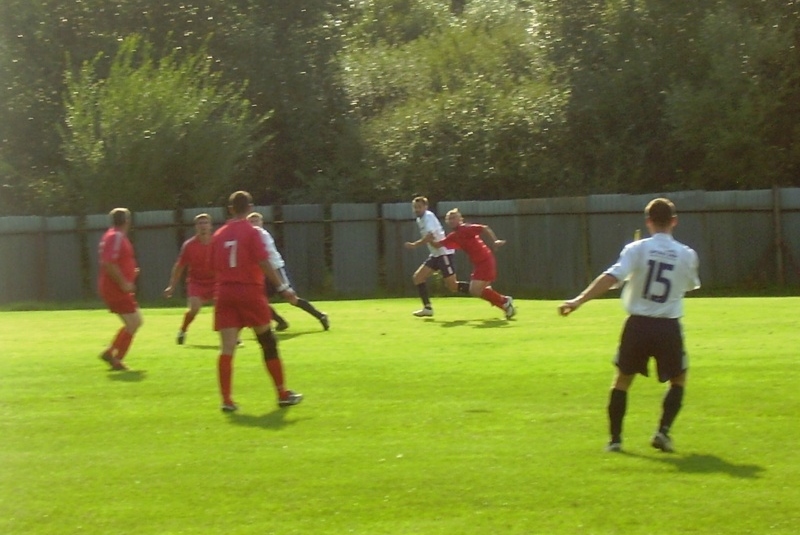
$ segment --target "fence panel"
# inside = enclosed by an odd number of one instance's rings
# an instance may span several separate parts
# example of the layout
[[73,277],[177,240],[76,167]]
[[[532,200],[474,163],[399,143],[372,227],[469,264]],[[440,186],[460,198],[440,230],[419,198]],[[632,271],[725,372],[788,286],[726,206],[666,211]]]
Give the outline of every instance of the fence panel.
[[50,301],[63,302],[78,301],[83,298],[84,281],[81,254],[82,249],[77,217],[53,217],[45,219],[46,233],[46,244],[44,264],[46,269],[46,299]]
[[17,216],[13,217],[0,218],[0,302],[37,301],[45,298],[45,275],[46,271],[44,257],[44,219],[38,216]]
[[361,295],[373,294],[378,290],[379,270],[378,210],[375,204],[335,204],[331,206],[332,232],[332,269],[334,290],[339,293]]
[[283,243],[283,254],[293,285],[301,295],[324,287],[326,272],[325,247],[325,232],[324,205],[290,205],[283,207],[283,218],[284,222],[282,227]]
[[137,298],[145,300],[159,298],[168,283],[172,267],[176,258],[175,245],[178,240],[178,228],[173,211],[134,212],[131,238],[141,271],[137,281]]

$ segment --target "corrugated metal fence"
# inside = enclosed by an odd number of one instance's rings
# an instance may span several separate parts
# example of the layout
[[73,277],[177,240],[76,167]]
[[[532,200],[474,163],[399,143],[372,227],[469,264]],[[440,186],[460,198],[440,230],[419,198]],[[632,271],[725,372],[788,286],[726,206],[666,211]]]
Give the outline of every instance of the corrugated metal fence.
[[[573,294],[616,259],[621,248],[632,239],[636,228],[645,233],[642,211],[647,202],[659,194],[640,195],[602,195],[582,197],[496,201],[440,201],[435,208],[440,218],[452,207],[458,207],[468,221],[487,224],[509,244],[498,251],[498,290],[507,293],[524,292]],[[409,202],[390,204],[293,205],[276,208],[267,206],[257,207],[280,247],[295,286],[302,294],[332,293],[351,296],[414,295],[411,275],[428,254],[425,248],[406,250],[402,243],[419,238]],[[702,281],[706,288],[799,284],[800,218],[800,187],[770,190],[717,192],[691,191],[667,194],[678,207],[679,221],[675,236],[695,249],[700,256]],[[78,217],[0,217],[0,303],[32,301],[72,302],[95,297],[98,241],[108,225],[107,214]],[[197,209],[135,213],[131,238],[142,270],[139,282],[139,298],[144,301],[157,299],[168,282],[170,270],[183,240],[192,235],[193,217],[205,211],[219,224],[226,214],[222,208]],[[467,279],[470,271],[469,261],[458,251],[457,264],[459,279]]]

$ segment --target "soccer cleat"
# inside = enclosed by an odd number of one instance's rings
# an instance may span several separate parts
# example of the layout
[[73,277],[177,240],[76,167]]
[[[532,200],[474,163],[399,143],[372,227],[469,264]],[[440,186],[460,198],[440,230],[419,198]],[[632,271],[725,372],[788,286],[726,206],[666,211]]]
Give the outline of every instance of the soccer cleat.
[[296,393],[288,389],[283,397],[279,398],[278,403],[279,407],[287,407],[299,404],[303,398],[303,394]]
[[327,315],[323,314],[319,319],[320,322],[325,331],[329,330],[330,326],[329,319]]
[[504,304],[502,305],[506,315],[506,319],[511,319],[515,314],[515,308],[513,304],[513,299],[511,296],[507,296]]
[[179,331],[176,338],[176,341],[178,345],[183,345],[185,340],[186,332],[184,331]]
[[284,331],[288,329],[289,327],[289,323],[284,320],[277,320],[276,323],[276,331]]
[[227,413],[232,413],[238,410],[238,406],[235,402],[231,401],[226,401],[228,402],[223,402],[221,406],[221,411]]
[[609,442],[605,449],[606,452],[620,452],[622,451],[622,447],[621,442]]
[[432,308],[427,307],[424,307],[424,308],[413,312],[412,314],[417,317],[432,317],[434,314]]
[[671,453],[674,452],[672,441],[665,433],[657,432],[653,437],[651,443],[652,447],[660,450],[667,453]]
[[103,352],[100,356],[100,359],[108,363],[112,370],[119,371],[124,371],[128,369],[121,361],[107,352]]

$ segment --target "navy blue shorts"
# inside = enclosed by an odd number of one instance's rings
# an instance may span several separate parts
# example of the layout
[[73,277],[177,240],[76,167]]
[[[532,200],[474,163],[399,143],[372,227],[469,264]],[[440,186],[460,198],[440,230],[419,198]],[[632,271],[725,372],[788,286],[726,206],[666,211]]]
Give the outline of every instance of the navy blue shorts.
[[435,271],[439,271],[444,278],[455,275],[454,261],[454,254],[447,254],[439,256],[429,256],[424,263],[425,266]]
[[684,348],[682,328],[678,319],[666,318],[657,318],[641,316],[630,316],[625,322],[617,355],[614,362],[623,374],[632,375],[638,373],[648,377],[648,362],[650,357],[655,358],[659,381],[665,382],[676,377],[688,369],[688,357],[685,352]]

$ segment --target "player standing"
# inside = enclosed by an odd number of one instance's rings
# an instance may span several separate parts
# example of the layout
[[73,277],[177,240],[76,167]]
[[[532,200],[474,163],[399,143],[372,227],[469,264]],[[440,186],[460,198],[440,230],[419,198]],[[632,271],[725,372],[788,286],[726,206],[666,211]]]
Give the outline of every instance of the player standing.
[[135,281],[139,273],[133,247],[127,235],[131,226],[131,212],[125,208],[115,208],[110,213],[112,226],[105,232],[99,243],[98,255],[100,264],[99,268],[98,287],[99,293],[111,312],[119,315],[124,325],[117,333],[111,343],[100,356],[114,370],[127,370],[123,361],[132,343],[134,336],[143,323],[142,316],[135,297]]
[[249,193],[242,191],[232,193],[229,199],[229,211],[232,217],[226,224],[215,232],[212,239],[212,264],[216,277],[215,330],[220,331],[221,347],[218,363],[218,375],[222,402],[221,409],[225,412],[232,412],[239,409],[232,397],[232,367],[239,331],[246,326],[252,328],[261,347],[266,368],[276,388],[279,407],[285,407],[301,403],[303,396],[286,388],[284,382],[284,372],[275,337],[270,328],[271,315],[264,287],[265,278],[276,286],[278,292],[288,299],[294,294],[289,286],[282,283],[268,261],[268,254],[259,233],[247,220],[247,215],[252,209],[252,199]]
[[496,261],[493,253],[481,237],[485,234],[495,249],[505,244],[506,240],[499,240],[489,226],[480,224],[464,224],[463,216],[458,209],[452,209],[446,213],[446,222],[453,231],[441,240],[436,240],[433,234],[428,234],[422,242],[431,243],[437,247],[449,247],[462,249],[468,256],[473,266],[469,288],[469,294],[481,298],[504,311],[507,319],[511,319],[515,314],[512,296],[504,296],[495,291],[491,285],[496,278]]
[[214,297],[214,272],[211,265],[211,258],[212,220],[209,214],[203,213],[195,216],[194,221],[195,235],[183,243],[178,257],[172,268],[169,283],[163,293],[166,298],[172,297],[175,287],[186,270],[187,302],[188,309],[185,313],[182,324],[177,335],[177,344],[183,344],[189,326],[195,318],[204,304],[210,303]]
[[469,293],[469,283],[456,280],[454,261],[454,250],[444,247],[438,247],[424,239],[428,234],[432,234],[435,240],[442,240],[445,236],[442,226],[435,214],[428,209],[429,204],[427,197],[417,196],[412,201],[412,208],[421,237],[418,241],[404,243],[406,249],[413,249],[422,245],[427,245],[430,252],[429,256],[418,268],[413,275],[412,280],[417,289],[423,305],[422,309],[413,312],[413,316],[422,317],[434,316],[426,281],[434,272],[439,271],[447,288],[452,292]]
[[651,442],[652,446],[665,452],[673,452],[673,446],[669,431],[682,405],[688,367],[680,319],[683,315],[683,299],[686,292],[700,287],[698,268],[699,262],[696,252],[673,238],[672,232],[678,221],[674,204],[666,198],[657,198],[648,203],[645,210],[645,223],[652,237],[628,244],[622,251],[617,262],[600,275],[576,297],[559,305],[559,314],[565,316],[576,310],[583,304],[624,282],[621,299],[628,314],[615,360],[617,370],[609,400],[608,409],[611,437],[606,451],[621,451],[623,421],[627,406],[627,392],[636,374],[648,375],[647,364],[651,356],[655,358],[659,382],[670,382],[670,387],[663,398],[661,419]]

